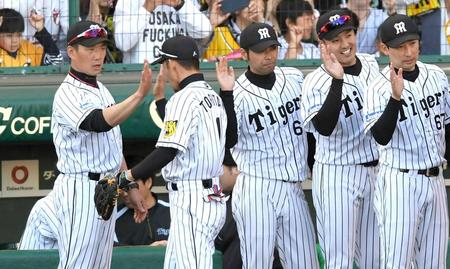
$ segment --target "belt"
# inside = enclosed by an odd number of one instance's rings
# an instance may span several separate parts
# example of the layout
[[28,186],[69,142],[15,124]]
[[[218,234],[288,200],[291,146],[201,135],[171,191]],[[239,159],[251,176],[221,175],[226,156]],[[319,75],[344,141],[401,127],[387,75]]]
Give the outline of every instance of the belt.
[[[440,167],[438,166],[436,167],[434,167],[426,169],[417,170],[417,174],[424,175],[428,177],[433,177],[438,176],[440,171]],[[400,172],[407,173],[411,170],[409,169],[399,169]]]
[[89,179],[95,181],[99,181],[100,177],[100,174],[99,173],[95,173],[89,172],[88,175]]
[[373,167],[378,165],[379,161],[378,160],[374,160],[369,162],[359,164],[362,165],[365,167]]
[[[202,180],[202,184],[205,189],[212,188],[212,179],[204,179],[206,180]],[[177,183],[171,182],[172,183],[168,183],[168,185],[170,184],[172,190],[174,191],[178,191]]]
[[[100,173],[96,173],[88,172],[88,176],[90,180],[97,181],[99,181],[100,177]],[[64,175],[64,173],[62,172],[59,173]]]

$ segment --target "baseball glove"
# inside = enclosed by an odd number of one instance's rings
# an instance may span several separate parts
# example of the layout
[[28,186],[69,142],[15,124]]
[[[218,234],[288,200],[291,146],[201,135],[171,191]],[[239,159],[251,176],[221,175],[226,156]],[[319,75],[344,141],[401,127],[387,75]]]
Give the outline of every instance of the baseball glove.
[[100,216],[105,220],[109,220],[115,207],[116,203],[119,193],[118,185],[115,177],[111,175],[106,175],[103,179],[99,180],[95,188],[94,200],[97,211]]

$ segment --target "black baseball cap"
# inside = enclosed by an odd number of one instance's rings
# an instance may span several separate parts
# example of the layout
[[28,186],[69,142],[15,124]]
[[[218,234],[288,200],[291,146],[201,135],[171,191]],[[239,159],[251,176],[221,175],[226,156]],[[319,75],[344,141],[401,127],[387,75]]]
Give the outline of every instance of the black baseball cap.
[[159,49],[160,56],[155,61],[151,63],[152,65],[156,64],[160,64],[164,62],[164,61],[168,59],[185,60],[199,60],[199,51],[196,43],[191,37],[187,36],[178,35],[168,39],[164,41],[160,50]]
[[400,14],[396,14],[387,18],[380,26],[380,35],[381,41],[389,47],[397,48],[403,43],[407,41],[420,39],[419,30],[417,26],[411,18],[405,15]]
[[86,47],[90,47],[103,42],[108,43],[109,41],[107,37],[107,32],[105,28],[98,24],[94,22],[90,21],[80,21],[70,26],[67,36],[67,45],[69,46],[73,45],[78,44],[82,45]]
[[267,48],[274,45],[280,46],[276,33],[272,26],[268,24],[264,23],[252,23],[245,28],[242,32],[240,38],[240,47],[246,50],[251,50],[258,53],[263,51]]
[[342,32],[349,30],[357,30],[357,25],[358,23],[355,18],[353,13],[347,9],[342,9],[338,10],[333,10],[323,14],[319,18],[316,25],[316,32],[319,38],[319,39],[330,40],[334,38]]

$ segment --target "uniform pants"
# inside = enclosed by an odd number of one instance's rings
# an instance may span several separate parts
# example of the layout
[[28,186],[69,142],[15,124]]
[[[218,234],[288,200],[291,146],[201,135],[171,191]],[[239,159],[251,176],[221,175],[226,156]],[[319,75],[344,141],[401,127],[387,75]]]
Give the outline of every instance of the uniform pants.
[[18,246],[18,250],[34,250],[53,249],[57,249],[58,247],[56,236],[58,232],[59,221],[56,216],[56,212],[54,208],[54,196],[55,192],[51,191],[48,195],[38,200],[32,208],[28,218],[24,232]]
[[98,214],[95,207],[94,198],[94,192],[97,181],[89,180],[87,176],[83,179],[75,179],[61,173],[57,179],[53,191],[55,192],[54,207],[59,221],[57,238],[60,258],[58,268],[64,268],[103,269],[110,268],[111,263],[115,222],[116,209],[114,209],[112,216],[108,221],[104,221]]
[[325,258],[326,268],[353,268],[353,262],[356,261],[360,268],[379,268],[379,236],[373,204],[373,197],[376,175],[378,167],[365,167],[361,165],[348,165],[342,166],[323,164],[315,162],[313,172],[313,200],[317,216],[317,227],[320,246]]
[[181,268],[190,269],[208,269],[213,268],[212,257],[215,251],[214,241],[225,221],[226,213],[226,205],[225,200],[219,201],[207,201],[206,196],[211,193],[211,189],[204,189],[200,180],[195,188],[184,188],[178,184],[178,191],[170,191],[169,193],[171,224],[170,225],[170,232],[165,256],[164,265],[165,269]]
[[232,201],[232,209],[241,243],[241,252],[243,263],[243,268],[256,269],[272,268],[275,245],[278,249],[281,262],[284,269],[318,268],[318,262],[315,247],[315,236],[312,221],[304,195],[299,183],[284,182],[280,180],[273,180],[249,177],[241,173],[238,177],[233,190]]
[[449,222],[446,191],[441,168],[439,176],[435,177],[429,177],[417,174],[417,170],[411,170],[405,174],[398,169],[382,166],[377,181],[375,196],[375,203],[378,222],[380,226],[382,268],[445,268],[449,233]]

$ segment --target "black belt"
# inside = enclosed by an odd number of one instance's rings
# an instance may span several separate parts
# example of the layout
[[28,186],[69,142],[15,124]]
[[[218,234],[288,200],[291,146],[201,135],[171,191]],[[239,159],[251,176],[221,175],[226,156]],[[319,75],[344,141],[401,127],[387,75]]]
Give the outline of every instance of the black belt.
[[[88,176],[90,180],[97,181],[99,181],[100,177],[100,173],[96,173],[88,172]],[[60,174],[65,174],[62,172],[60,172]]]
[[[440,171],[440,167],[438,166],[436,167],[434,167],[426,169],[422,169],[417,171],[417,174],[424,175],[428,177],[434,177],[438,176]],[[411,170],[409,169],[399,169],[400,172],[407,173]]]
[[[212,179],[205,179],[207,180],[202,180],[202,184],[205,189],[212,188]],[[170,184],[172,190],[174,191],[178,191],[177,183],[171,182],[173,183],[167,183]]]
[[379,162],[378,160],[373,160],[375,161],[365,162],[367,163],[362,163],[359,165],[363,165],[365,167],[372,167],[377,166]]
[[99,181],[100,177],[100,174],[99,173],[95,173],[89,172],[88,175],[89,179],[95,181]]

